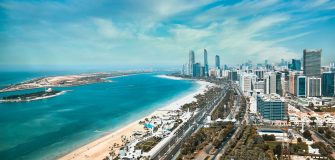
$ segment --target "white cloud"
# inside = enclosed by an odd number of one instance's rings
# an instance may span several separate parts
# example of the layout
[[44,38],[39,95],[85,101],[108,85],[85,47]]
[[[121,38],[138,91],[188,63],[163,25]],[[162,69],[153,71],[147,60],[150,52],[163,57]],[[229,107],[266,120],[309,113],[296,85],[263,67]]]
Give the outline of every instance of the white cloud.
[[111,20],[105,20],[107,19],[93,17],[92,20],[96,26],[97,28],[97,30],[101,35],[110,39],[115,39],[120,40],[134,38],[133,33],[132,33],[126,28],[122,28],[115,26]]
[[[218,54],[224,59],[222,63],[240,63],[251,57],[255,63],[268,59],[295,58],[301,54],[282,44],[315,33],[310,31],[291,32],[296,27],[300,29],[312,24],[332,19],[335,16],[315,16],[307,21],[305,15],[299,15],[298,19],[294,13],[297,7],[290,8],[286,11],[275,12],[283,7],[287,7],[287,4],[276,0],[262,1],[245,1],[232,5],[221,5],[199,13],[194,12],[212,2],[211,0],[197,1],[197,3],[192,3],[186,0],[173,1],[123,1],[118,3],[129,3],[133,6],[131,10],[111,11],[110,15],[99,15],[97,10],[91,11],[89,7],[83,7],[88,12],[92,12],[97,14],[80,17],[73,17],[61,22],[51,22],[44,17],[35,24],[11,26],[20,32],[14,33],[22,40],[14,39],[8,39],[9,44],[6,49],[0,49],[3,53],[7,52],[18,56],[22,51],[27,57],[33,52],[38,56],[30,56],[31,62],[51,62],[43,60],[43,56],[37,55],[48,55],[54,63],[93,63],[106,64],[135,63],[180,64],[187,61],[187,53],[189,49],[193,49],[201,53],[204,47],[208,49],[210,56]],[[52,15],[68,9],[70,7],[57,4],[48,4],[44,9],[54,7]],[[25,8],[20,5],[9,6],[4,3],[0,6],[21,11]],[[330,2],[319,2],[308,6],[318,8]],[[189,14],[180,22],[175,23],[172,21],[181,17],[184,13]],[[63,60],[59,53],[63,53],[67,60]],[[31,6],[30,10],[35,10],[37,6]],[[46,40],[41,43],[41,39]],[[313,13],[313,10],[307,12]]]

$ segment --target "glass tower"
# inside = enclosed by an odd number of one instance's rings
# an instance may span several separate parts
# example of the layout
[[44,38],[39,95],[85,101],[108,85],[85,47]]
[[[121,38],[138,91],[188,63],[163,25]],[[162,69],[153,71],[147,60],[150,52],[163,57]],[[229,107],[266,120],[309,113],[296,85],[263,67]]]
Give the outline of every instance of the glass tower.
[[321,73],[321,54],[322,50],[308,50],[304,49],[303,54],[303,70],[304,75],[308,77],[313,76],[320,77]]
[[220,69],[220,59],[219,55],[216,55],[215,58],[215,67],[218,69]]
[[208,62],[208,58],[207,51],[208,50],[204,49],[204,73],[205,75],[204,76],[208,77],[209,75]]
[[334,81],[334,77],[335,73],[327,72],[326,72],[322,74],[322,96],[327,97],[334,97],[335,92],[334,89],[335,82]]
[[193,66],[195,63],[195,57],[194,52],[195,51],[191,50],[189,52],[189,63],[188,74],[192,76],[193,74]]

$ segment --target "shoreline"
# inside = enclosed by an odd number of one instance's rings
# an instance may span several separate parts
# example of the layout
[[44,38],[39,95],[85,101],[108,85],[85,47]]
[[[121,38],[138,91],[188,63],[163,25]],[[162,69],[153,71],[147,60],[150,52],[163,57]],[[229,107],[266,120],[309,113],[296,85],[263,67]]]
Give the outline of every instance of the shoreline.
[[62,95],[71,90],[63,90],[65,91],[60,91],[60,92],[53,95],[38,97],[32,99],[26,100],[4,100],[0,99],[0,103],[13,103],[17,102],[15,103],[23,102],[27,102],[39,100],[46,99]]
[[127,76],[135,74],[146,73],[144,72],[138,72],[140,73],[132,72],[113,72],[109,73],[105,72],[98,72],[96,73],[86,73],[82,74],[64,75],[56,76],[42,77],[38,77],[34,78],[14,84],[11,84],[6,87],[0,89],[0,93],[11,92],[17,91],[34,89],[43,88],[48,87],[46,88],[61,87],[70,87],[74,86],[87,85],[97,83],[107,82],[111,82],[110,78],[114,78],[122,76]]
[[[203,81],[196,81],[197,84],[200,85],[196,90],[185,95],[175,100],[172,100],[166,105],[159,107],[153,111],[148,114],[143,116],[143,117],[126,124],[123,126],[117,127],[110,131],[108,131],[100,137],[96,139],[74,149],[63,155],[56,157],[57,159],[62,160],[85,159],[95,159],[100,160],[104,158],[109,155],[110,148],[116,143],[118,144],[122,144],[122,136],[130,137],[134,131],[145,131],[144,126],[138,123],[146,118],[158,115],[162,115],[166,114],[170,110],[177,110],[181,105],[192,102],[196,100],[193,96],[204,93],[209,87],[215,86],[215,84]],[[178,78],[176,77],[161,75],[157,75],[163,78]],[[115,149],[118,154],[118,148],[114,147],[114,151]],[[178,79],[179,80],[186,80],[184,79]]]

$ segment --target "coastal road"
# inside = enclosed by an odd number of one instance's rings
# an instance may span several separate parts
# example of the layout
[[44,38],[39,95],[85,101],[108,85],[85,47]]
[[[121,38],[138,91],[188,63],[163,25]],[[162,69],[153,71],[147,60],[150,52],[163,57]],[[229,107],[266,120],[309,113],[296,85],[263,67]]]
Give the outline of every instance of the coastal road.
[[229,86],[228,85],[224,85],[220,87],[223,87],[222,91],[216,96],[208,103],[204,106],[203,106],[198,107],[201,108],[197,114],[193,116],[178,129],[168,143],[164,143],[166,144],[157,152],[151,158],[151,159],[156,160],[171,160],[176,155],[184,141],[189,137],[198,129],[202,127],[203,126],[199,124],[202,124],[209,113],[217,107],[218,105],[223,99]]
[[[214,155],[211,159],[214,160],[220,158],[222,154],[223,154],[225,150],[225,146],[229,141],[235,134],[236,130],[238,130],[240,128],[239,123],[239,121],[245,122],[244,121],[248,124],[249,122],[249,117],[247,113],[245,112],[243,119],[236,121],[233,129],[232,130],[221,144]],[[233,85],[235,91],[238,95],[243,97],[245,100],[245,98],[239,87],[235,85]],[[239,108],[243,109],[241,105]],[[248,107],[244,109],[247,110]],[[240,103],[238,104],[240,105]],[[241,111],[240,109],[239,111]],[[235,114],[234,115],[235,117]]]

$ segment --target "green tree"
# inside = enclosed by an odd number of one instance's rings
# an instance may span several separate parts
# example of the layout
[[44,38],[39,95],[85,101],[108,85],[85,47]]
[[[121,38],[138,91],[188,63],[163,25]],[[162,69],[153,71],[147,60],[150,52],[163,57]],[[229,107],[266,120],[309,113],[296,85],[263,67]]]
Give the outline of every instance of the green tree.
[[310,117],[310,121],[311,120],[313,121],[309,124],[315,126],[317,124],[315,123],[316,117]]
[[322,134],[324,133],[324,128],[320,127],[319,126],[318,131],[321,135]]
[[274,154],[277,155],[281,155],[281,152],[282,148],[280,144],[277,144],[273,150]]
[[303,137],[309,140],[312,140],[311,134],[309,130],[305,130],[303,133]]
[[272,135],[274,134],[270,135],[264,134],[266,135],[262,135],[263,139],[266,141],[275,141],[276,140],[274,135]]

